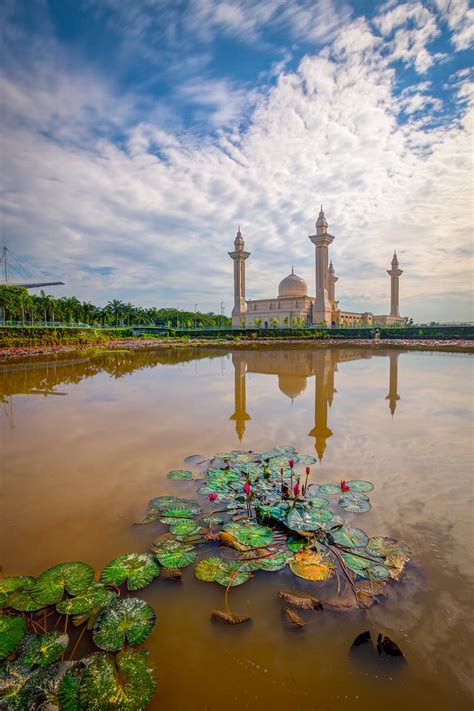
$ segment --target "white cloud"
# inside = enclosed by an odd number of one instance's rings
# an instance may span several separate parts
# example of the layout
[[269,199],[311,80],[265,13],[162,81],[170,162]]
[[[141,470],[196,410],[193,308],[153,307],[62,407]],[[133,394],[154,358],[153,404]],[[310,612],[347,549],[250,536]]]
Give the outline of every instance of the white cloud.
[[471,46],[474,40],[474,10],[469,4],[468,0],[433,0],[435,6],[438,10],[452,32],[451,41],[457,50],[466,50]]
[[409,2],[399,4],[374,19],[374,24],[387,40],[387,45],[392,61],[400,60],[408,64],[413,64],[417,72],[424,73],[432,65],[435,58],[427,49],[427,45],[440,34],[435,17],[421,2]]
[[[331,254],[339,277],[338,292],[342,307],[387,311],[390,282],[385,272],[396,246],[404,273],[401,286],[402,306],[408,304],[409,314],[421,319],[447,318],[453,307],[457,318],[467,318],[470,304],[471,154],[471,125],[467,112],[460,122],[430,131],[419,123],[397,124],[401,103],[414,109],[427,85],[401,98],[396,96],[394,73],[366,24],[358,20],[339,37],[332,48],[304,58],[296,71],[282,73],[274,87],[251,97],[256,107],[247,114],[247,126],[239,130],[236,116],[229,115],[230,126],[219,131],[215,139],[150,120],[133,121],[133,96],[116,98],[106,84],[88,77],[83,89],[80,79],[64,72],[52,83],[44,72],[30,82],[2,80],[10,111],[4,134],[5,149],[2,168],[4,231],[15,253],[27,255],[42,268],[66,281],[65,293],[100,302],[115,296],[145,304],[215,307],[224,299],[229,314],[232,296],[232,264],[227,256],[239,221],[252,254],[248,262],[248,296],[274,295],[278,282],[294,264],[314,292],[314,253],[307,236],[313,231],[319,203],[324,202],[332,233],[336,235]],[[113,267],[116,271],[99,278],[88,268]],[[207,102],[220,93],[210,84],[202,90]],[[213,102],[224,111],[227,98]],[[97,116],[104,129],[97,133]],[[73,141],[77,130],[82,140]]]

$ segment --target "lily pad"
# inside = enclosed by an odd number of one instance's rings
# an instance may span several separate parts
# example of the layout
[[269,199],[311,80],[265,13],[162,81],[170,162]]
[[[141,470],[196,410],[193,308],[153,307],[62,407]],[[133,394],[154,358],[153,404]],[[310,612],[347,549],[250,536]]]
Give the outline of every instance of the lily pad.
[[201,519],[202,523],[209,525],[219,525],[223,523],[223,519],[219,516],[215,515],[211,515],[205,516]]
[[22,616],[16,615],[2,615],[0,618],[0,660],[4,659],[12,653],[18,646],[26,633],[26,623]]
[[127,590],[137,590],[145,587],[151,583],[154,577],[159,576],[159,567],[154,556],[149,553],[129,553],[118,557],[113,560],[106,566],[101,575],[101,582],[105,584],[113,584],[119,586],[127,580]]
[[141,643],[149,636],[155,626],[156,616],[152,607],[143,600],[135,598],[118,599],[111,605],[103,610],[99,615],[95,623],[93,631],[93,640],[97,647],[109,651],[117,651],[123,648],[126,641],[132,645]]
[[348,547],[365,547],[367,544],[369,539],[365,532],[356,528],[343,527],[331,533],[335,542]]
[[379,581],[384,580],[389,576],[389,571],[387,567],[383,565],[379,564],[374,564],[366,568],[357,572],[358,575],[364,578],[371,580]]
[[365,513],[371,509],[371,505],[369,499],[363,494],[355,492],[345,492],[340,498],[338,502],[341,507],[346,511],[352,513]]
[[310,455],[298,455],[299,462],[300,464],[311,465],[317,463],[317,459],[314,456]]
[[263,547],[272,543],[273,539],[273,531],[268,527],[253,523],[248,524],[236,523],[228,523],[222,529],[234,536],[239,543],[251,547]]
[[287,564],[290,557],[285,551],[277,551],[271,555],[264,557],[259,560],[259,569],[270,572],[275,572],[283,569]]
[[319,508],[319,509],[328,507],[329,503],[330,502],[326,499],[321,497],[311,497],[307,499],[309,500],[308,501],[313,508]]
[[324,484],[319,486],[319,492],[323,494],[330,495],[337,495],[341,493],[341,489],[340,486],[332,484]]
[[54,662],[65,652],[69,642],[69,638],[67,634],[62,634],[58,632],[50,632],[41,635],[35,634],[27,635],[23,640],[18,651],[18,664],[28,667],[38,666],[45,667]]
[[174,520],[170,525],[170,531],[173,535],[180,536],[190,536],[196,534],[200,530],[200,526],[192,520],[182,519],[184,520]]
[[297,552],[305,548],[307,544],[307,540],[302,537],[296,536],[290,534],[287,538],[286,543],[287,547],[293,552]]
[[248,581],[251,577],[251,573],[243,568],[240,562],[236,561],[223,561],[223,568],[216,576],[215,581],[221,585],[227,587],[234,587],[242,584]]
[[183,470],[173,470],[169,472],[168,471],[167,477],[168,479],[173,480],[187,480],[192,479],[192,473],[191,471]]
[[323,553],[306,549],[295,554],[294,558],[289,562],[290,570],[297,576],[307,580],[318,581],[323,581],[329,579],[334,573],[335,569],[335,565],[331,558]]
[[0,609],[9,606],[9,599],[14,592],[27,588],[31,589],[36,582],[34,578],[27,576],[14,576],[10,577],[0,578]]
[[224,560],[217,556],[212,556],[208,558],[200,560],[197,564],[195,570],[195,575],[198,580],[208,582],[212,582],[216,580],[218,575],[222,573],[224,569]]
[[89,711],[139,711],[147,706],[154,694],[156,686],[152,671],[147,664],[148,653],[144,651],[137,651],[129,649],[115,657],[107,654],[96,653],[87,659],[87,665],[82,677],[80,688],[80,701],[83,708]]
[[197,553],[194,546],[176,541],[167,541],[165,540],[153,546],[153,551],[161,565],[166,568],[182,568],[194,563],[197,557]]
[[60,614],[77,615],[92,612],[94,609],[106,606],[111,603],[116,596],[116,593],[108,589],[103,585],[94,583],[91,587],[75,596],[66,599],[56,604],[56,609]]
[[363,493],[373,491],[374,487],[373,483],[368,481],[362,480],[350,480],[345,483],[349,486],[351,491],[355,492],[359,492]]
[[62,711],[83,711],[84,707],[81,705],[79,696],[82,677],[85,667],[81,662],[79,662],[66,672],[66,673],[61,681],[58,693],[58,699],[61,705]]
[[321,524],[330,522],[333,518],[332,512],[326,508],[306,510],[294,507],[289,513],[286,522],[289,529],[299,532],[314,532],[321,528]]
[[359,571],[366,569],[372,565],[371,561],[364,557],[360,557],[355,554],[343,552],[341,556],[345,564],[348,568],[354,572],[359,573]]
[[38,610],[45,606],[41,602],[39,603],[34,599],[33,594],[36,584],[36,579],[28,577],[25,581],[25,584],[10,594],[8,598],[8,606],[16,610],[24,612],[30,612]]
[[90,566],[85,563],[79,562],[69,562],[65,563],[61,563],[50,568],[40,575],[32,592],[32,596],[38,604],[47,605],[59,602],[62,598],[65,591],[72,595],[75,595],[89,587],[93,580],[94,576],[94,571]]

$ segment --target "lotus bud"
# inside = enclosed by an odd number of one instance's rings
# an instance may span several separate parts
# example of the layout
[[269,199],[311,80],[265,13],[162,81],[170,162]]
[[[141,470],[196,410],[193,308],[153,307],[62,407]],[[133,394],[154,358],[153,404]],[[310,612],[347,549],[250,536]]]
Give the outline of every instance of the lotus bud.
[[215,492],[211,492],[208,496],[209,501],[212,502],[216,501],[217,497],[217,494]]

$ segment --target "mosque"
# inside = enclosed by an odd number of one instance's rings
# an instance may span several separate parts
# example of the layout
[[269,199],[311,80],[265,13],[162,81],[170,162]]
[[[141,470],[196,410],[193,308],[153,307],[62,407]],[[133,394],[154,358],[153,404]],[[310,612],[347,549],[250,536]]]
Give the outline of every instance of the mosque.
[[308,296],[307,282],[293,271],[279,283],[278,298],[253,300],[245,298],[245,262],[250,255],[245,249],[245,243],[239,227],[234,244],[234,251],[228,254],[234,262],[234,306],[232,312],[232,326],[237,327],[246,327],[285,328],[300,325],[354,326],[380,324],[404,325],[405,319],[399,314],[399,277],[403,272],[399,268],[398,258],[395,251],[391,264],[391,269],[387,271],[391,278],[391,309],[389,315],[375,315],[370,312],[359,313],[344,311],[339,308],[339,303],[336,299],[335,286],[338,280],[332,263],[329,259],[329,247],[335,238],[328,231],[328,224],[322,207],[316,222],[316,234],[308,236],[315,247],[316,297]]

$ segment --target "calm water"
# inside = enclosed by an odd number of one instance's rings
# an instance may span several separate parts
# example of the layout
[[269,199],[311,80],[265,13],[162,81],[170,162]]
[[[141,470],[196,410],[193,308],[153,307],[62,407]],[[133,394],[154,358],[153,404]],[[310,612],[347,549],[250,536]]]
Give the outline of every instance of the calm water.
[[[158,611],[158,626],[147,643],[158,677],[158,693],[150,708],[163,710],[310,709],[321,711],[349,709],[472,709],[472,641],[473,524],[472,513],[472,361],[466,356],[340,349],[320,351],[300,349],[225,353],[206,351],[68,354],[29,362],[0,365],[0,417],[2,528],[0,560],[5,574],[36,574],[62,560],[85,560],[100,570],[111,558],[129,551],[145,551],[164,526],[131,526],[144,515],[147,499],[167,493],[193,497],[195,483],[167,481],[167,470],[182,467],[185,456],[236,448],[264,450],[283,443],[322,458],[313,481],[334,482],[344,478],[368,478],[375,483],[372,512],[350,519],[369,533],[400,537],[412,547],[413,561],[403,583],[392,586],[388,600],[374,609],[341,615],[321,612],[303,632],[290,631],[282,620],[277,590],[305,588],[306,583],[285,572],[259,575],[229,594],[233,610],[253,616],[253,624],[236,628],[220,626],[210,621],[210,610],[222,606],[223,588],[194,580],[192,568],[185,571],[182,585],[157,581],[141,593]],[[403,668],[363,666],[350,659],[347,651],[356,635],[367,629],[388,634],[403,648],[409,665]]]

